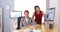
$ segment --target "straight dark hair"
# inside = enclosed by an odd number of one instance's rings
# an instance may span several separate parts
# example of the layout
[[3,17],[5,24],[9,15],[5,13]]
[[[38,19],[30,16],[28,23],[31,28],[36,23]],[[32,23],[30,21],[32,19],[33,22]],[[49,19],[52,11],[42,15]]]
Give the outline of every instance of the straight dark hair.
[[[34,8],[36,13],[36,8],[38,7],[40,9],[40,7],[37,5]],[[40,11],[40,10],[39,11]]]
[[24,13],[24,15],[26,11],[29,15],[29,11],[27,10],[25,10]]

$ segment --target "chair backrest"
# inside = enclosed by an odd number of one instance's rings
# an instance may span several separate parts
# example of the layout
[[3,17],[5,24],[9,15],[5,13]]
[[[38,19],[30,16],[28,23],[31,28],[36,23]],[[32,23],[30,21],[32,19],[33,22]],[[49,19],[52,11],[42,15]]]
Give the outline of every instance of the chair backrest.
[[20,29],[20,22],[21,18],[24,18],[22,17],[18,17],[17,22],[18,26],[17,24],[17,30]]

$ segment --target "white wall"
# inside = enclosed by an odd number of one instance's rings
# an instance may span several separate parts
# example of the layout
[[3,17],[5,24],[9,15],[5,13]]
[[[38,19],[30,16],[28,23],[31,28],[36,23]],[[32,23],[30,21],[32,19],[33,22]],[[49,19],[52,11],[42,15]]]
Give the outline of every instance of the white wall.
[[58,25],[59,17],[59,9],[58,6],[59,8],[58,4],[59,6],[58,2],[59,4],[58,0],[49,0],[49,8],[55,7],[56,8],[55,11],[54,23]]
[[34,6],[38,5],[39,7],[40,5],[40,9],[45,13],[46,9],[46,0],[37,0],[39,1],[35,0],[15,0],[14,3],[14,10],[18,11],[22,11],[22,16],[24,16],[24,12],[25,10],[29,10],[30,14],[29,16],[32,17],[32,15],[34,11]]

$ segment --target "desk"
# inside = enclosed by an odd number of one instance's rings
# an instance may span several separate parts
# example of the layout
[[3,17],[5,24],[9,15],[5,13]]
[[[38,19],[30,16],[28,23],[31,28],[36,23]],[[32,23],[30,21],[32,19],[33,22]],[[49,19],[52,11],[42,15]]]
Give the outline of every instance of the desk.
[[35,25],[33,26],[25,27],[17,31],[19,32],[23,32],[24,29],[32,28],[33,29],[39,29],[43,32],[58,32],[57,27],[55,25],[53,29],[49,29],[46,25]]

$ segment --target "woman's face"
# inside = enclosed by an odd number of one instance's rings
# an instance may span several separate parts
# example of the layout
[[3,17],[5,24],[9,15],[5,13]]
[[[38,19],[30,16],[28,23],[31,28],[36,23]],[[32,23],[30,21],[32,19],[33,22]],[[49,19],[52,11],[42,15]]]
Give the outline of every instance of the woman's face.
[[39,11],[40,10],[37,6],[36,9],[36,11]]
[[30,13],[26,12],[24,13],[25,17],[28,17],[30,15],[28,14]]

